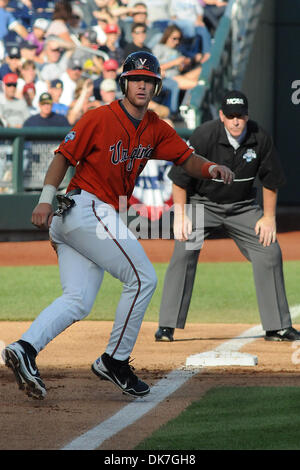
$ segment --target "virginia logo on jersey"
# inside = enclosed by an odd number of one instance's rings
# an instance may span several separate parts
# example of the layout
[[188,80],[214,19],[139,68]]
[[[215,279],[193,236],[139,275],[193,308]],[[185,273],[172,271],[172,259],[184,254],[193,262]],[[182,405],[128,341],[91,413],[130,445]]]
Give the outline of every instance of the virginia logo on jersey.
[[118,140],[117,144],[112,145],[109,149],[111,153],[111,160],[112,164],[116,165],[125,162],[129,161],[126,167],[127,171],[131,171],[133,167],[134,159],[142,159],[144,158],[149,159],[153,151],[153,147],[151,147],[149,143],[147,147],[145,147],[141,144],[133,149],[131,154],[128,153],[128,149],[124,148],[122,140]]
[[246,153],[244,154],[242,158],[246,160],[249,163],[250,162],[257,157],[256,152],[252,149],[247,149]]

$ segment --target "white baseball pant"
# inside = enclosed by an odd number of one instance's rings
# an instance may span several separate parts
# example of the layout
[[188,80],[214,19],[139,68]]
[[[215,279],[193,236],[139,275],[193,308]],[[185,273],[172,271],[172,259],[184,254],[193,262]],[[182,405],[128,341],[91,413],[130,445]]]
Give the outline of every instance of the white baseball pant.
[[157,281],[156,274],[141,245],[123,222],[114,208],[104,203],[88,192],[82,190],[81,194],[73,196],[75,204],[68,212],[61,217],[54,216],[50,229],[50,236],[57,245],[58,260],[63,294],[50,305],[42,311],[21,338],[30,343],[39,352],[54,338],[73,323],[82,319],[88,315],[93,305],[103,279],[105,270],[123,283],[123,290],[116,310],[115,319],[110,338],[106,349],[107,353],[116,359],[123,360],[129,357],[135,344],[145,312],[155,289]]

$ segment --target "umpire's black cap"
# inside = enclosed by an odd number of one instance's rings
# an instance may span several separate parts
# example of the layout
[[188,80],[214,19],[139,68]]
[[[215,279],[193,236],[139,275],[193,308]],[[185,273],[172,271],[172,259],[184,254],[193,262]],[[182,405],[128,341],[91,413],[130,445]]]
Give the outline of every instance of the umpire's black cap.
[[227,92],[223,98],[221,108],[226,117],[234,114],[241,115],[248,115],[248,101],[246,96],[241,92],[237,90],[234,90]]

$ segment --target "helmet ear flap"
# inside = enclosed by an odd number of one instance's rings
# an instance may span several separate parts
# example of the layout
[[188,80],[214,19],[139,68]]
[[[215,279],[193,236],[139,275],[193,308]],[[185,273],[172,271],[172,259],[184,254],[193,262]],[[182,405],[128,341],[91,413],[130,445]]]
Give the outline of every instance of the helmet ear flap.
[[121,77],[119,81],[121,90],[124,95],[126,95],[128,86],[128,81],[125,77]]
[[160,94],[162,87],[162,81],[160,80],[161,81],[156,81],[156,83],[154,91],[154,95],[157,96]]

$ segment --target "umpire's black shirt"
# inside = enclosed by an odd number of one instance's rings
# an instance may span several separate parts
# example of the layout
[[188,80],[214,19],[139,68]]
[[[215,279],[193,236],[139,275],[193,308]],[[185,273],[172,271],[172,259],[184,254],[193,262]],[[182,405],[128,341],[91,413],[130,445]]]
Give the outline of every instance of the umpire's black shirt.
[[196,179],[188,175],[181,166],[173,166],[169,173],[170,179],[178,186],[186,189],[188,196],[196,194],[207,197],[212,201],[218,203],[229,203],[253,199],[255,195],[254,181],[257,175],[264,187],[271,189],[277,189],[285,183],[285,179],[276,150],[271,137],[254,121],[249,120],[247,124],[247,130],[244,140],[236,151],[229,142],[223,123],[219,119],[206,122],[195,129],[190,138],[190,143],[196,153],[215,163],[229,167],[235,174],[235,181],[229,185],[224,184],[221,180]]

